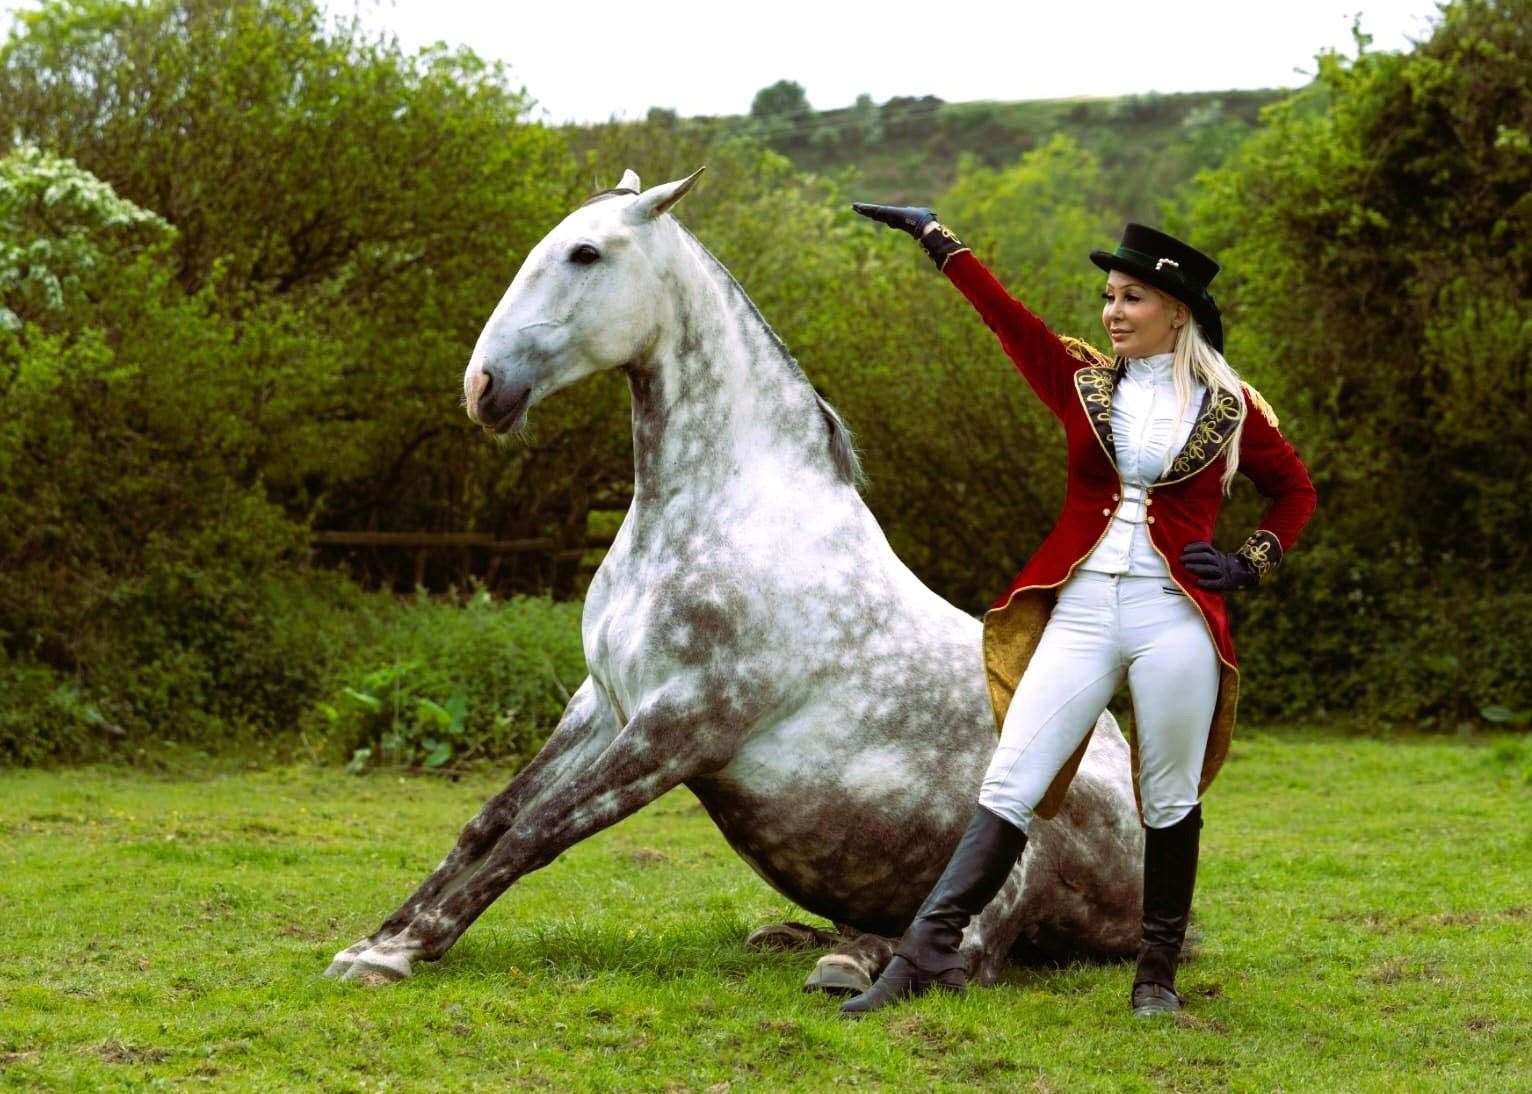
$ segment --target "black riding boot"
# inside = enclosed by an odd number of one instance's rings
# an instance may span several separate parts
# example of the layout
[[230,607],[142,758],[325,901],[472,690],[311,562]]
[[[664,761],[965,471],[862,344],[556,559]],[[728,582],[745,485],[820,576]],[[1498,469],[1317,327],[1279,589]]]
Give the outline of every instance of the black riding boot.
[[842,1005],[841,1014],[853,1018],[903,998],[918,996],[934,986],[960,991],[966,987],[966,967],[959,950],[965,925],[999,892],[1025,846],[1026,833],[980,805],[976,811],[944,871],[903,936],[889,964],[871,988]]
[[1143,891],[1143,935],[1131,997],[1133,1015],[1140,1017],[1180,1011],[1183,1002],[1174,989],[1174,976],[1187,928],[1197,866],[1200,829],[1202,825],[1200,802],[1181,821],[1162,829],[1146,828]]

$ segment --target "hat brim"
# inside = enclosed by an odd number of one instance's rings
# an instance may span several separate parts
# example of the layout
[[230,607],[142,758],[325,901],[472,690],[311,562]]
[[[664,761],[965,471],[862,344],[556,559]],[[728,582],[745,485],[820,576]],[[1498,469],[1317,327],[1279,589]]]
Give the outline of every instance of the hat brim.
[[1187,306],[1202,329],[1204,338],[1221,354],[1223,350],[1223,331],[1219,309],[1209,296],[1205,301],[1186,299],[1182,294],[1184,290],[1164,273],[1134,259],[1098,249],[1090,252],[1090,260],[1104,271],[1120,270],[1135,275],[1148,284],[1167,293]]

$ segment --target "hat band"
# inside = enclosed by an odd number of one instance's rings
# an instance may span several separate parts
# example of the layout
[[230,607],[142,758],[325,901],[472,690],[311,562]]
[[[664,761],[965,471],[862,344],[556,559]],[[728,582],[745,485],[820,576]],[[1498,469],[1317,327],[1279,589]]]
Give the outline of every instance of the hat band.
[[[1147,266],[1152,272],[1180,283],[1197,296],[1198,300],[1211,301],[1206,289],[1187,279],[1180,270],[1178,261],[1168,258],[1160,258],[1119,244],[1114,253],[1116,257],[1130,259]],[[1171,267],[1168,271],[1161,267]]]

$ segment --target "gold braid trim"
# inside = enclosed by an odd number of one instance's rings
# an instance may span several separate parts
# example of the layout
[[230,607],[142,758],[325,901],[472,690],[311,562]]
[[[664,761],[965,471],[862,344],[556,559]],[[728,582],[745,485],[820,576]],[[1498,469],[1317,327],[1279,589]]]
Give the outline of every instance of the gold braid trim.
[[1106,366],[1088,366],[1075,371],[1075,384],[1083,405],[1110,459],[1115,464],[1115,439],[1112,430],[1112,418],[1111,413],[1114,379],[1112,371]]
[[1280,563],[1283,552],[1279,541],[1273,533],[1264,529],[1258,529],[1236,550],[1235,554],[1246,559],[1254,569],[1258,579],[1263,579]]
[[1085,363],[1111,369],[1114,365],[1113,359],[1109,358],[1100,350],[1085,340],[1067,335],[1057,335],[1072,357]]
[[1198,419],[1186,443],[1173,463],[1165,478],[1169,480],[1186,477],[1210,463],[1222,449],[1241,419],[1242,407],[1235,395],[1226,391],[1210,389],[1204,397],[1208,406]]
[[1279,424],[1278,418],[1268,401],[1255,389],[1247,383],[1246,388],[1250,396],[1250,400],[1263,415],[1268,422],[1273,428],[1277,428]]
[[938,267],[939,271],[944,271],[946,263],[958,254],[965,253],[971,253],[971,249],[965,246],[945,254],[942,258]]

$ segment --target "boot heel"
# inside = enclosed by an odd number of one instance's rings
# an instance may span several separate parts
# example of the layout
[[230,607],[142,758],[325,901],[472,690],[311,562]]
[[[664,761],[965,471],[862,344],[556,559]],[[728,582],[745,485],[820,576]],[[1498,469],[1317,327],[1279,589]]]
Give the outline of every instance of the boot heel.
[[952,969],[940,974],[933,983],[933,986],[956,994],[962,994],[966,992],[967,986],[967,975],[962,969]]

